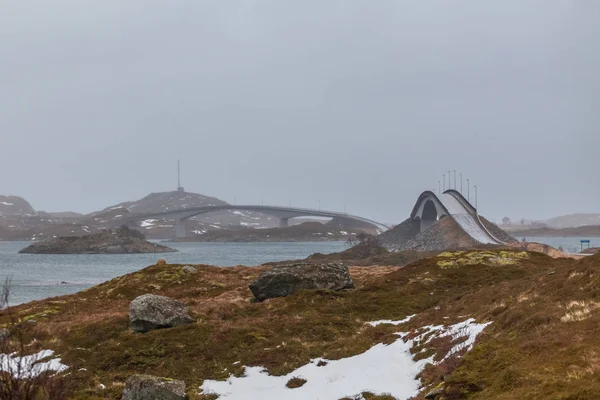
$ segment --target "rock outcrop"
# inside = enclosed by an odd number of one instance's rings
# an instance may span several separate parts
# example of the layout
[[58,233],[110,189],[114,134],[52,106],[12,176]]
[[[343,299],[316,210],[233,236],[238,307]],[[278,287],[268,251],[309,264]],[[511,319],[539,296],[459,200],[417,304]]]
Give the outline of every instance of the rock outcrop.
[[287,296],[299,290],[306,289],[314,289],[341,290],[354,288],[354,283],[349,273],[347,266],[341,263],[316,264],[302,263],[297,264],[276,266],[271,269],[260,274],[257,280],[251,283],[249,287],[256,298],[261,301],[271,298]]
[[167,297],[151,294],[146,294],[136,298],[131,302],[129,314],[131,327],[134,331],[142,333],[157,329],[168,328],[191,323],[195,321],[189,316],[187,308],[184,303]]
[[165,253],[178,251],[171,248],[150,242],[140,238],[115,234],[106,232],[96,234],[81,236],[70,236],[50,238],[39,242],[36,242],[21,250],[20,253],[41,254],[119,254],[142,253]]
[[127,379],[121,400],[183,400],[187,398],[185,392],[186,386],[184,381],[170,379],[147,375],[133,375]]

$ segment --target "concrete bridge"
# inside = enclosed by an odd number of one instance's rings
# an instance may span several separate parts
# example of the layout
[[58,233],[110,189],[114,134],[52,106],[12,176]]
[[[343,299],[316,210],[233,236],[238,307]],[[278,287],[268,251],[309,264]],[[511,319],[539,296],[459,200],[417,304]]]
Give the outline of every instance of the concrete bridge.
[[190,218],[195,216],[212,212],[223,211],[253,211],[279,218],[281,228],[289,226],[289,220],[298,217],[314,217],[339,218],[369,224],[380,230],[389,230],[388,226],[370,219],[344,213],[335,212],[310,209],[260,205],[222,205],[220,206],[209,206],[168,211],[167,212],[148,214],[130,215],[125,219],[128,221],[136,221],[148,219],[157,219],[161,218],[173,220],[177,221],[176,230],[176,237],[183,238],[187,236],[185,221]]
[[418,225],[421,232],[428,229],[438,220],[444,217],[452,217],[462,229],[477,242],[483,244],[503,244],[504,242],[494,236],[485,226],[480,219],[476,209],[464,197],[461,193],[455,190],[448,190],[438,196],[432,191],[423,192],[419,197],[415,205],[411,214],[411,218],[414,223]]

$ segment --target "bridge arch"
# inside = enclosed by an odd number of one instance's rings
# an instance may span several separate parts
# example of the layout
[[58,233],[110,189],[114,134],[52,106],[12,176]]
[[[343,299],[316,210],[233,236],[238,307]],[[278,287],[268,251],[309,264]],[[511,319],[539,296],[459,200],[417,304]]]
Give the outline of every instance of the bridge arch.
[[425,191],[419,196],[411,214],[411,219],[419,224],[421,233],[430,228],[436,221],[446,217],[451,217],[458,225],[461,229],[477,242],[484,244],[502,244],[503,242],[493,236],[482,222],[478,215],[477,211],[457,190],[448,190],[438,196],[433,191]]

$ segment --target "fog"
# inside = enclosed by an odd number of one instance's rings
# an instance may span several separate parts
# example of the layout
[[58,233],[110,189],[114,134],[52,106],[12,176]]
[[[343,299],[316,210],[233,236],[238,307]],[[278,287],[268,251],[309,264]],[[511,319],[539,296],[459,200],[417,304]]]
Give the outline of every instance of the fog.
[[182,159],[182,183],[188,191],[201,193],[239,204],[268,204],[329,209],[396,223],[407,217],[422,190],[435,189],[446,171],[455,169],[477,186],[480,213],[496,220],[504,217],[541,219],[574,212],[599,212],[600,52],[598,48],[600,3],[582,0],[430,1],[346,0],[288,2],[279,0],[244,1],[144,0],[82,2],[78,0],[32,1],[3,1],[0,16],[0,193],[24,196],[37,210],[89,212],[154,192],[176,189],[176,159]]

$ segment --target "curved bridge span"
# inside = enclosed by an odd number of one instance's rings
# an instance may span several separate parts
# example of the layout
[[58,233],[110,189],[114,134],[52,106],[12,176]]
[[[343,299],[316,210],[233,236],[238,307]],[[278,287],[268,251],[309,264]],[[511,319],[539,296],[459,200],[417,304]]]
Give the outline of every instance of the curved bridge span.
[[339,218],[369,224],[381,230],[387,230],[390,228],[386,225],[370,219],[344,213],[335,212],[310,209],[276,206],[256,205],[223,205],[221,206],[209,206],[183,209],[164,212],[160,213],[131,215],[126,218],[127,221],[136,221],[148,219],[163,218],[177,221],[177,238],[184,238],[187,234],[185,224],[186,220],[195,216],[212,212],[223,211],[253,211],[279,218],[281,227],[289,226],[289,219],[299,217],[314,217]]
[[503,244],[504,242],[493,236],[481,221],[475,208],[464,197],[461,193],[455,190],[448,190],[438,196],[432,191],[423,192],[419,197],[415,205],[411,214],[411,219],[420,225],[420,232],[428,229],[438,220],[444,217],[450,217],[473,239],[477,242],[483,244]]

